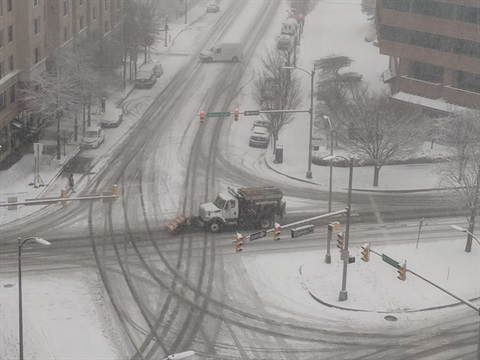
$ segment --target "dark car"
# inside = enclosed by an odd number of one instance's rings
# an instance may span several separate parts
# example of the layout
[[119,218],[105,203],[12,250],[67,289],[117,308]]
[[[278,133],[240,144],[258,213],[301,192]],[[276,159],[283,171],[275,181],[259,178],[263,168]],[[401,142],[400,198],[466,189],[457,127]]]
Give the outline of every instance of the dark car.
[[215,3],[211,3],[210,5],[209,3],[206,9],[206,12],[209,13],[216,13],[220,11],[220,9],[219,5]]

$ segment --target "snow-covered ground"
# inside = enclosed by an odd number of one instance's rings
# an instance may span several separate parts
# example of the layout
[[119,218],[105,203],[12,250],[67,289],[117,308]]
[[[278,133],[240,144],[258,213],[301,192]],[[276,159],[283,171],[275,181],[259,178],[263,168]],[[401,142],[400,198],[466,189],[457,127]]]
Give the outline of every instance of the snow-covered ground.
[[[260,297],[282,308],[293,308],[306,314],[310,311],[332,312],[314,300],[310,294],[338,306],[389,312],[438,306],[455,301],[409,275],[406,282],[399,281],[395,270],[373,254],[369,263],[358,261],[359,246],[353,250],[358,262],[349,266],[348,302],[338,303],[337,299],[340,288],[340,263],[337,251],[332,251],[332,265],[323,264],[323,251],[307,252],[298,249],[289,253],[289,262],[285,265],[284,254],[259,255],[247,250],[241,254]],[[124,359],[126,346],[116,330],[115,319],[97,274],[89,269],[78,272],[60,275],[58,271],[50,274],[25,271],[23,288],[25,352],[27,358],[48,359]],[[314,12],[307,17],[299,52],[298,66],[310,71],[315,60],[333,53],[348,55],[354,59],[351,70],[361,73],[374,89],[384,89],[380,76],[388,64],[388,59],[378,54],[378,49],[363,40],[371,31],[371,25],[360,11],[360,0],[345,0],[340,2],[320,2]],[[183,18],[169,22],[173,41],[165,48],[161,39],[152,49],[152,59],[161,61],[166,71],[152,91],[134,92],[123,104],[126,110],[125,119],[119,128],[106,130],[106,142],[98,150],[87,150],[100,161],[95,167],[101,167],[108,159],[109,154],[136,124],[148,104],[175,75],[195,48],[202,33],[214,24],[213,19],[221,14],[205,14],[205,1],[189,11],[189,21],[195,21],[195,27],[183,26]],[[434,280],[463,297],[474,298],[480,296],[479,246],[474,243],[472,254],[464,253],[462,244],[464,237],[450,229],[452,233],[451,241],[440,243],[421,242],[417,250],[413,244],[391,246],[386,244],[373,249],[401,261],[408,259],[408,267]],[[33,180],[33,157],[25,156],[20,163],[8,171],[0,173],[2,202],[8,197],[31,198],[46,190],[50,196],[58,195],[65,182],[57,165],[47,165],[51,158],[44,157],[41,175],[50,187],[35,189],[27,184]],[[18,286],[15,273],[0,274],[0,359],[13,359],[18,357]],[[276,164],[278,170],[303,178],[307,166],[308,114],[297,116],[295,120],[279,137],[285,148],[284,164]],[[237,123],[225,128],[225,141],[229,143],[227,158],[264,171],[271,171],[260,163],[265,150],[248,148],[248,139],[253,119],[243,118]],[[409,166],[397,170],[382,170],[380,183],[390,190],[405,183],[420,188],[435,187],[437,175],[433,167]],[[253,110],[259,108],[249,96],[252,77],[259,65],[262,52],[260,48],[244,78],[244,86],[236,102],[242,110]],[[274,20],[270,31],[265,34],[265,47],[272,46],[287,12],[286,2]],[[355,168],[354,188],[368,188],[372,180],[371,169]],[[29,207],[11,211],[0,209],[0,225],[39,209]],[[313,182],[327,187],[327,168],[313,166]],[[339,190],[346,187],[346,169],[335,169],[335,176],[341,179],[336,186]],[[304,89],[309,89],[310,79],[305,73],[299,73]],[[77,178],[78,191],[89,181],[89,177]],[[116,102],[127,93],[111,94],[108,101]],[[305,91],[303,104],[308,104],[310,93]],[[247,9],[254,13],[257,3]],[[370,319],[368,313],[363,315],[361,319]],[[271,157],[271,149],[267,149],[267,158]],[[229,2],[223,1],[222,12]],[[26,246],[25,262],[29,259]],[[383,176],[391,180],[382,183]],[[271,296],[273,291],[283,296]],[[141,102],[141,107],[132,106]],[[441,152],[446,150],[436,147]]]

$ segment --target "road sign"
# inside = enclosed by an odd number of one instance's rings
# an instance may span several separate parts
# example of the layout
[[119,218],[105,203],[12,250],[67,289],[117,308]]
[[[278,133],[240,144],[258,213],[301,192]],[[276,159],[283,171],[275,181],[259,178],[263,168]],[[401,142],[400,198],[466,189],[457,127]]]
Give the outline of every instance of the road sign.
[[227,117],[231,115],[231,113],[227,111],[228,112],[207,112],[206,115],[208,117]]
[[250,238],[250,241],[254,241],[254,240],[262,238],[266,236],[266,231],[265,230],[251,234],[249,238]]
[[341,261],[348,261],[349,259],[349,250],[341,250],[340,253],[341,256],[340,257]]
[[[17,197],[8,197],[7,200],[8,203],[17,203]],[[7,208],[7,210],[17,210],[17,205],[9,205]]]
[[382,260],[392,266],[398,269],[400,267],[398,262],[395,260],[384,254],[382,254]]
[[255,110],[251,111],[244,111],[243,115],[248,116],[255,116],[260,114],[260,111],[258,110]]
[[292,229],[291,230],[291,237],[294,238],[309,234],[314,232],[315,226],[316,225],[306,225],[304,226]]

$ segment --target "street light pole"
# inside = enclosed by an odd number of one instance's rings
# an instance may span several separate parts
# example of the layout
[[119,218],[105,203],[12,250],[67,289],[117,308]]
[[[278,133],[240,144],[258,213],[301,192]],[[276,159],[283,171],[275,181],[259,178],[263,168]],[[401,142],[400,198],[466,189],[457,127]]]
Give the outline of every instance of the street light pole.
[[331,212],[332,200],[332,184],[333,164],[333,160],[334,158],[333,153],[334,135],[334,131],[329,117],[328,116],[324,116],[324,117],[328,122],[331,134],[330,157],[331,157],[330,162],[329,186],[329,195],[328,206],[328,210],[329,214]]
[[467,233],[468,234],[474,239],[476,240],[479,245],[480,245],[480,240],[472,233],[466,229],[464,228],[462,228],[456,225],[450,225],[452,228],[458,231]]
[[311,179],[312,177],[311,165],[312,161],[312,150],[313,124],[313,119],[314,109],[313,105],[314,95],[314,84],[315,70],[311,70],[313,71],[310,73],[311,79],[311,85],[310,118],[310,133],[309,140],[308,165],[308,169],[306,174],[306,178]]
[[28,237],[22,241],[21,238],[18,238],[18,278],[19,300],[19,355],[20,355],[19,359],[22,360],[24,359],[23,350],[23,319],[22,298],[22,288],[21,265],[21,253],[23,245],[29,240],[33,240],[38,243],[44,245],[51,245],[48,241],[38,237]]
[[352,187],[353,179],[353,160],[354,159],[350,158],[349,171],[349,182],[347,204],[347,214],[345,234],[345,244],[343,266],[342,287],[339,296],[339,301],[344,301],[348,299],[348,294],[346,289],[347,273],[349,257],[348,249],[349,245],[349,230],[350,226],[351,204]]

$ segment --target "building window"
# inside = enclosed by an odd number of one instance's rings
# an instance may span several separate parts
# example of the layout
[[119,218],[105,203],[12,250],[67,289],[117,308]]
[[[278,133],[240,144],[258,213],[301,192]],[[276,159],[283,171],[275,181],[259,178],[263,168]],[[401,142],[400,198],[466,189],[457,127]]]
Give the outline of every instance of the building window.
[[8,64],[9,70],[10,72],[14,70],[14,58],[12,54],[11,56],[9,56],[8,60]]
[[0,79],[4,77],[4,64],[2,60],[0,63]]
[[443,67],[433,65],[420,62],[413,62],[412,67],[411,76],[416,79],[428,82],[435,83],[443,83]]
[[109,30],[109,26],[108,21],[105,21],[105,25],[104,23],[105,28],[105,32],[106,34]]
[[108,9],[108,1],[110,0],[105,0],[104,3],[104,11],[106,12]]
[[84,20],[83,16],[80,16],[79,21],[79,27],[81,31],[84,27]]
[[67,0],[64,0],[63,3],[63,14],[65,17],[68,13],[68,4]]
[[3,15],[3,0],[0,0],[0,16]]
[[16,100],[16,90],[15,85],[12,85],[10,88],[10,103],[14,103]]
[[64,32],[63,30],[64,34],[64,42],[66,42],[68,38],[68,31],[67,27],[64,27]]
[[7,12],[11,12],[12,10],[12,0],[7,0]]
[[96,20],[96,7],[95,6],[93,7],[92,16],[93,20]]
[[83,0],[79,0],[79,5],[82,6],[84,2]]
[[40,31],[40,18],[36,18],[35,20],[34,18],[34,34],[38,34]]
[[8,28],[8,42],[12,42],[13,40],[13,27],[11,24]]
[[0,111],[3,111],[6,107],[6,93],[5,91],[0,94]]
[[479,93],[480,95],[480,75],[461,71],[456,71],[454,74],[456,81],[456,87],[460,89],[472,92]]
[[120,9],[120,0],[117,0],[116,3],[116,8],[119,9]]
[[34,63],[37,64],[40,60],[40,50],[38,47],[34,49]]
[[3,41],[4,43],[3,39],[4,35],[4,30],[0,30],[0,48],[4,47],[3,46]]
[[33,5],[34,7],[39,5],[39,0],[33,0]]

